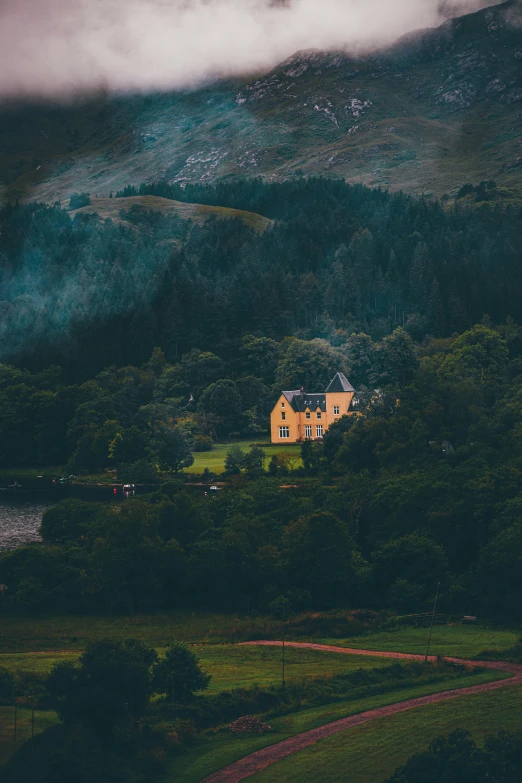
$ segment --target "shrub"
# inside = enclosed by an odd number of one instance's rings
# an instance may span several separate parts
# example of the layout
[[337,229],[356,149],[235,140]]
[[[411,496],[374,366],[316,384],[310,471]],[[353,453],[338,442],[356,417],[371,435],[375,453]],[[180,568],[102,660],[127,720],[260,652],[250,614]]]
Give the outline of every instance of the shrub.
[[89,193],[75,193],[71,195],[69,206],[69,210],[73,211],[89,205],[91,204],[91,199]]
[[213,447],[213,443],[212,438],[202,435],[196,435],[194,439],[193,451],[198,452],[207,452],[211,451]]

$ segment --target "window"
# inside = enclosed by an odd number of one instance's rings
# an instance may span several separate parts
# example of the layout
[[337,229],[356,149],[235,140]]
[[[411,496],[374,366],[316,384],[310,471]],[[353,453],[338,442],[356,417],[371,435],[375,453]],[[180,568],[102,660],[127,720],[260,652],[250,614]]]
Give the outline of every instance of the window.
[[306,412],[306,419],[308,419],[308,421],[311,417],[311,413],[310,412]]
[[312,438],[312,426],[310,425],[305,425],[305,438],[310,439]]
[[284,421],[286,418],[286,413],[284,412],[282,412],[282,420]]
[[290,436],[289,431],[289,427],[287,426],[280,426],[279,429],[279,435],[280,439],[289,439]]
[[322,438],[323,436],[323,426],[321,425],[317,425],[316,428],[316,437],[318,438]]
[[316,415],[317,420],[320,420],[322,416],[322,415],[321,411],[318,411]]
[[334,415],[338,415],[340,414],[340,410],[339,406],[334,406],[333,411]]
[[281,404],[282,409],[283,408],[285,407],[285,403],[283,401]]

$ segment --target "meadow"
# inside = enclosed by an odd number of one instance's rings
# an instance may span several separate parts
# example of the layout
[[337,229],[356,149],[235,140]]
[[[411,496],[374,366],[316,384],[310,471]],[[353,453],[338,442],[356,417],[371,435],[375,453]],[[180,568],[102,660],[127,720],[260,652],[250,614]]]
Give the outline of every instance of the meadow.
[[[463,625],[454,622],[454,624],[434,626],[430,647],[430,654],[472,659],[477,658],[485,651],[499,651],[511,648],[520,637],[519,631],[479,625]],[[327,643],[356,648],[410,653],[424,655],[427,648],[428,628],[399,626],[388,630],[376,631],[366,635],[342,640],[336,639],[326,640]]]
[[[477,675],[453,680],[445,688],[440,682],[415,686],[400,690],[320,706],[276,718],[270,721],[273,732],[264,736],[240,737],[224,734],[208,735],[199,740],[185,753],[168,766],[166,774],[161,778],[162,783],[198,783],[207,775],[248,754],[300,733],[334,721],[338,719],[397,702],[437,692],[487,682],[498,678],[498,673],[484,672]],[[511,706],[502,727],[513,726],[522,715],[520,700],[522,688],[515,686],[499,693],[479,695],[488,706],[497,700],[499,705],[506,704]],[[273,780],[279,783],[300,780],[299,775],[291,778],[286,776],[294,761],[302,757],[300,752],[261,774],[273,774]],[[308,780],[316,782],[330,780],[319,763],[314,760],[312,767],[309,759],[301,767],[301,773],[308,763]],[[346,781],[347,767],[340,763],[331,765],[339,777],[335,779]],[[361,767],[369,766],[367,752],[362,743],[358,749]],[[463,697],[463,703],[472,702],[465,714],[472,721],[476,707],[472,701],[475,697]],[[350,730],[330,739],[319,742],[311,752],[327,743],[342,737],[345,743]],[[411,711],[413,718],[424,709],[428,712],[437,709],[438,705]],[[421,730],[418,735],[422,748],[426,742]],[[380,777],[366,778],[373,783],[378,783]],[[462,703],[458,701],[447,705],[450,709]],[[438,733],[444,729],[444,724],[440,723]],[[281,769],[282,764],[287,764],[286,768]],[[389,766],[389,772],[393,770],[394,766]],[[499,721],[502,716],[501,705]],[[515,691],[515,696],[508,696]]]
[[[162,653],[171,640],[180,639],[190,643],[204,669],[213,675],[208,695],[232,688],[274,685],[281,683],[281,648],[246,646],[230,643],[245,638],[262,638],[272,630],[270,618],[232,617],[227,615],[179,612],[166,615],[126,617],[50,617],[30,618],[5,615],[0,648],[0,666],[24,673],[46,674],[57,661],[75,661],[88,642],[107,637],[120,638],[133,637],[142,639]],[[471,724],[478,704],[484,711],[476,725],[477,732],[512,726],[521,718],[522,708],[518,703],[522,689],[515,686],[495,694],[486,694],[445,705],[434,705],[359,728],[322,742],[308,752],[326,755],[311,759],[303,752],[261,774],[268,780],[313,781],[327,768],[333,782],[352,767],[361,783],[379,780],[412,752],[423,747],[440,729]],[[171,783],[195,783],[211,772],[255,750],[312,728],[361,711],[442,690],[486,682],[504,676],[496,672],[487,671],[452,679],[445,686],[442,682],[412,683],[387,691],[349,698],[277,717],[270,721],[274,732],[260,737],[235,737],[222,732],[205,733],[185,752],[170,763],[162,780]],[[288,682],[347,673],[359,668],[373,669],[390,665],[390,660],[361,655],[350,655],[287,647],[285,673]],[[485,649],[501,651],[512,646],[518,638],[517,631],[455,624],[434,627],[432,650],[434,654],[475,657]],[[339,640],[315,639],[343,646],[419,653],[425,651],[426,628],[398,627]],[[0,765],[10,757],[14,749],[14,711],[12,706],[0,707]],[[31,736],[31,710],[20,706],[18,713],[18,743]],[[56,721],[55,713],[37,710],[35,714],[35,732],[42,731]],[[367,745],[376,751],[361,752]]]
[[[291,461],[291,468],[295,469],[303,466],[300,454],[301,448],[298,444],[290,445],[283,447],[276,445],[272,445],[266,437],[261,436],[256,439],[245,439],[224,443],[215,443],[211,451],[203,452],[193,452],[194,463],[182,472],[191,475],[200,475],[207,467],[210,472],[220,475],[225,471],[225,462],[228,451],[232,445],[238,445],[246,452],[254,445],[261,446],[266,455],[265,466],[266,471],[273,455],[286,453]],[[65,473],[65,468],[61,466],[2,468],[0,472],[0,485],[14,481],[35,480],[39,477],[49,478],[62,477]],[[114,484],[116,480],[115,473],[106,471],[101,473],[85,474],[77,477],[77,482],[88,484]]]
[[302,463],[300,455],[301,449],[299,444],[285,446],[284,448],[278,445],[272,445],[268,439],[258,438],[255,440],[238,440],[233,443],[215,443],[211,452],[194,452],[194,464],[183,471],[190,474],[201,474],[206,467],[213,473],[220,474],[224,472],[226,456],[228,451],[232,445],[239,445],[242,449],[246,451],[250,449],[252,445],[261,445],[266,455],[265,464],[265,469],[268,470],[268,465],[273,455],[284,453],[288,454],[292,462],[293,469],[300,467]]
[[[281,649],[266,647],[246,647],[235,645],[191,645],[191,649],[196,653],[204,670],[212,674],[209,693],[243,687],[262,686],[280,683],[282,674],[281,667]],[[325,677],[337,674],[344,674],[360,668],[374,668],[390,665],[390,660],[355,655],[351,656],[305,649],[287,648],[285,652],[285,672],[287,681],[309,677]],[[77,660],[80,652],[56,652],[45,653],[9,653],[0,655],[0,666],[23,673],[47,674],[56,662]],[[157,652],[162,656],[164,649],[160,647]]]
[[[10,706],[0,706],[0,769],[11,757],[15,749],[14,734],[14,708]],[[16,748],[20,748],[25,741],[31,738],[33,727],[32,723],[33,719],[32,710],[26,707],[18,707],[16,717]],[[35,710],[34,717],[34,734],[39,734],[57,722],[57,716],[53,711]]]
[[[166,647],[172,639],[195,644],[224,644],[259,639],[280,638],[281,626],[269,616],[237,615],[215,613],[178,611],[169,613],[139,614],[132,616],[95,616],[53,615],[30,618],[22,615],[4,615],[2,621],[2,633],[0,637],[0,653],[13,653],[59,651],[81,651],[90,642],[105,638],[138,638],[157,648]],[[474,659],[485,651],[501,651],[514,647],[521,633],[516,629],[454,623],[434,627],[430,651],[434,655],[443,655]],[[320,633],[309,633],[306,640],[362,649],[374,649],[425,654],[428,632],[426,628],[398,625],[399,626],[352,636],[330,638]],[[302,636],[294,633],[290,624],[287,629],[287,639],[303,640]],[[302,616],[296,616],[295,621],[298,628]]]
[[475,739],[482,741],[485,735],[494,733],[500,730],[519,730],[522,719],[522,687],[516,686],[497,692],[479,694],[415,709],[404,713],[382,718],[370,723],[350,729],[300,752],[251,777],[253,783],[315,783],[326,780],[330,783],[345,783],[349,776],[350,783],[376,783],[383,780],[414,753],[425,750],[430,741],[442,733],[447,734],[456,729],[462,728],[470,731]]

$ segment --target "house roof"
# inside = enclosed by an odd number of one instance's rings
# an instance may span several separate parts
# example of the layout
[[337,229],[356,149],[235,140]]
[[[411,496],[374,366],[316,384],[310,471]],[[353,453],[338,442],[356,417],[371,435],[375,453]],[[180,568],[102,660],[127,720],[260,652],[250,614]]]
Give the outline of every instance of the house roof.
[[314,411],[319,409],[324,412],[326,411],[326,393],[349,392],[356,392],[343,373],[337,373],[327,388],[325,393],[306,393],[303,389],[291,391],[283,391],[282,393],[295,412],[303,412],[307,409]]
[[326,411],[326,396],[324,393],[320,394],[310,394],[300,390],[295,391],[284,391],[283,394],[288,401],[295,412],[304,412],[307,408],[313,411],[319,409],[324,412]]
[[332,380],[326,390],[326,393],[351,392],[355,392],[355,390],[346,377],[343,373],[338,372]]

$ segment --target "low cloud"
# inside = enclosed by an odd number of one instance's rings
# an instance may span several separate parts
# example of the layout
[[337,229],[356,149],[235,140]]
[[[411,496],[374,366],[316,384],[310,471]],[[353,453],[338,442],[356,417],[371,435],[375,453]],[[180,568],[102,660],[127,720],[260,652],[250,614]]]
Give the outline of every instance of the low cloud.
[[447,16],[478,9],[494,2],[486,0],[0,0],[0,98],[65,98],[92,91],[137,92],[191,88],[205,81],[269,69],[299,50],[310,49],[360,51],[387,44],[412,30],[439,25]]

